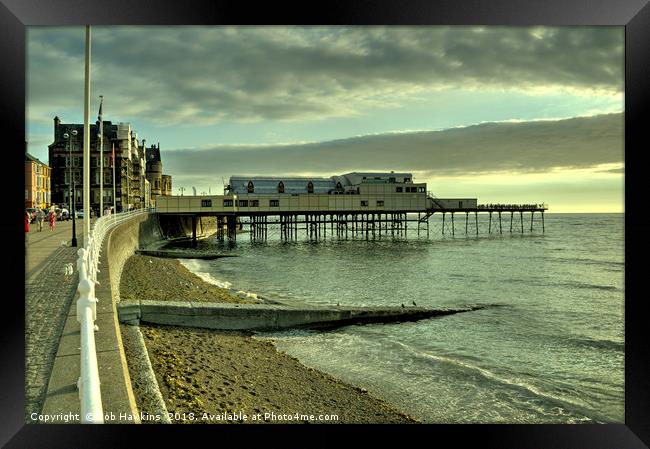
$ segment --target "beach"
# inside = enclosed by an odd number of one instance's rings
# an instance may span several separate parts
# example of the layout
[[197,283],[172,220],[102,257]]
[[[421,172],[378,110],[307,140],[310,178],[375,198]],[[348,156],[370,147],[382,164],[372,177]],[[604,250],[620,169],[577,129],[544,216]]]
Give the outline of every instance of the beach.
[[[412,423],[419,422],[365,390],[345,383],[334,377],[303,365],[295,358],[277,350],[271,342],[254,339],[251,333],[143,324],[140,327],[165,404],[175,423]],[[254,302],[231,294],[228,290],[208,284],[185,268],[176,259],[164,259],[135,255],[128,260],[122,275],[120,290],[122,299],[137,299]],[[123,331],[124,345],[128,360],[134,344]],[[134,384],[133,388],[137,404],[141,407],[142,385]]]

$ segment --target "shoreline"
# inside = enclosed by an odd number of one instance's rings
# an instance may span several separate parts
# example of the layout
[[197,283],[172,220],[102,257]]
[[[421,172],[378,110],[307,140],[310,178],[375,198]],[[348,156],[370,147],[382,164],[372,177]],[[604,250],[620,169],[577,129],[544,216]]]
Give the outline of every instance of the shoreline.
[[[206,329],[146,324],[140,327],[163,398],[174,423],[419,423],[417,419],[399,410],[365,390],[346,383],[330,375],[301,364],[296,358],[278,350],[272,342],[253,338],[251,332],[219,331]],[[120,286],[122,299],[146,299],[260,303],[251,299],[233,295],[229,290],[208,283],[190,271],[177,260],[135,255],[125,265]],[[137,405],[141,407],[142,386],[133,384]],[[127,361],[132,342],[124,338]],[[129,361],[129,371],[134,369]]]

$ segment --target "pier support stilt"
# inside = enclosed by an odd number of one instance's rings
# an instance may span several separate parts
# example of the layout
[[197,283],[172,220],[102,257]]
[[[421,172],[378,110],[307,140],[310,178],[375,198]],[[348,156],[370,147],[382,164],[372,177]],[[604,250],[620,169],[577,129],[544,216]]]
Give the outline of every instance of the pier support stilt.
[[532,234],[533,230],[533,225],[534,215],[534,211],[531,211],[531,224],[530,231]]

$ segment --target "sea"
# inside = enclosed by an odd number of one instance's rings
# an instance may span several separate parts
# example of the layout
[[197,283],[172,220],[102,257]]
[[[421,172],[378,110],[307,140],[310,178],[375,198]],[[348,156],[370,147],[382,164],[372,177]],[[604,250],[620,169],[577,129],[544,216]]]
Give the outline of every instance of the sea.
[[235,244],[209,238],[199,243],[199,250],[238,256],[213,260],[180,259],[187,268],[213,283],[252,295],[291,304],[358,306],[452,307],[484,303],[483,309],[413,322],[389,324],[354,325],[327,331],[300,330],[260,333],[255,337],[272,341],[278,349],[295,357],[303,364],[330,374],[350,384],[363,388],[426,423],[624,423],[624,214],[544,214],[544,233],[540,215],[536,213],[531,233],[530,214],[524,214],[524,233],[517,215],[510,233],[510,214],[503,213],[501,232],[495,214],[490,228],[486,214],[479,218],[479,235],[471,214],[467,234],[464,214],[456,214],[453,236],[448,215],[443,235],[440,213],[429,218],[429,233],[411,226],[407,236],[332,238],[329,230],[326,239],[310,241],[303,230],[298,242],[281,242],[279,230],[272,226],[265,242],[251,242],[247,234],[239,234]]

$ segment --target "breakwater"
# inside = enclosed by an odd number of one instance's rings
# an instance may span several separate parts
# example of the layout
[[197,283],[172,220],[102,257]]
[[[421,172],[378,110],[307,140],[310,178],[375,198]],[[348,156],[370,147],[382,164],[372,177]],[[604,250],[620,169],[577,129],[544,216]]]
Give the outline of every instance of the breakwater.
[[131,324],[147,323],[173,325],[225,330],[275,330],[293,328],[333,328],[358,324],[387,323],[417,321],[430,318],[482,309],[486,305],[476,305],[452,308],[394,307],[346,307],[292,306],[276,304],[235,304],[176,301],[142,301],[122,301],[117,308],[120,321]]

